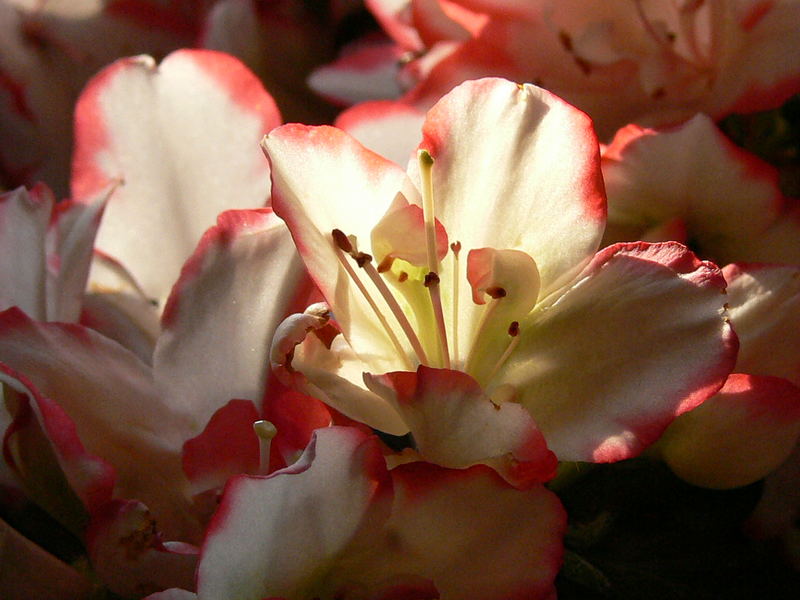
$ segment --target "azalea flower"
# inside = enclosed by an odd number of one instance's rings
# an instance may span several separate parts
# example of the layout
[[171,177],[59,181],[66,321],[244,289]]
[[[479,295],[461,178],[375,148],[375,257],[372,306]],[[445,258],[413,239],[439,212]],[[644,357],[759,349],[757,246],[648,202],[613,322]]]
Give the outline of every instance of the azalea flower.
[[391,65],[404,91],[400,102],[423,111],[459,82],[486,76],[499,76],[544,86],[590,115],[602,141],[607,139],[618,129],[632,122],[651,126],[677,123],[701,111],[717,120],[733,112],[748,112],[776,107],[800,90],[798,63],[792,59],[797,43],[798,4],[790,0],[765,3],[757,0],[715,0],[707,2],[627,2],[540,0],[524,3],[487,0],[460,0],[435,2],[370,0],[367,5],[406,60],[399,63],[386,52],[387,59],[375,66],[365,51],[348,54],[337,63],[317,72],[311,83],[323,93],[338,92],[339,97],[352,103],[369,99],[337,90],[342,81],[358,81],[358,89],[365,87],[363,80],[374,79],[379,90],[386,88],[378,75]]
[[605,243],[637,239],[652,241],[675,240],[690,244],[699,255],[723,265],[734,262],[762,262],[800,265],[800,212],[794,199],[784,197],[779,188],[777,169],[735,145],[704,115],[697,115],[687,122],[673,128],[653,129],[631,124],[620,130],[602,153],[602,170],[608,196],[609,222],[604,239]]
[[[408,174],[336,129],[286,125],[271,132],[263,142],[272,170],[274,211],[286,221],[300,253],[332,312],[316,306],[284,323],[273,344],[272,365],[285,380],[354,419],[391,434],[446,439],[467,448],[476,435],[468,420],[427,419],[423,430],[414,414],[430,410],[425,391],[432,367],[439,386],[465,387],[463,371],[485,396],[454,393],[462,402],[501,406],[500,414],[518,404],[529,413],[560,460],[613,461],[635,455],[655,440],[674,416],[697,406],[719,388],[733,364],[736,342],[722,312],[724,282],[716,266],[699,261],[681,244],[617,244],[595,254],[605,225],[605,201],[599,171],[597,142],[587,117],[542,89],[489,78],[457,87],[428,113],[418,160],[410,163]],[[500,416],[484,435],[490,442],[505,440]],[[325,333],[333,322],[342,336]]]

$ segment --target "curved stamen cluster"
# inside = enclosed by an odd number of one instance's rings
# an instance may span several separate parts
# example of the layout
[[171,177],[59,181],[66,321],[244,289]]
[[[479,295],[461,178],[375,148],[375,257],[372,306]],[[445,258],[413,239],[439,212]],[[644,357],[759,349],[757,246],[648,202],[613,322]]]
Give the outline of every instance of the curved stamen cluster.
[[[364,269],[379,291],[407,337],[421,364],[427,364],[427,357],[424,350],[408,320],[398,303],[378,272],[372,264],[372,255],[357,251],[353,244],[354,236],[352,241],[340,230],[334,229],[331,233],[334,244],[337,248],[351,257],[360,268]],[[365,298],[389,337],[398,355],[410,370],[411,365],[393,329],[359,277],[347,262],[342,254],[336,253],[340,261],[351,279]]]

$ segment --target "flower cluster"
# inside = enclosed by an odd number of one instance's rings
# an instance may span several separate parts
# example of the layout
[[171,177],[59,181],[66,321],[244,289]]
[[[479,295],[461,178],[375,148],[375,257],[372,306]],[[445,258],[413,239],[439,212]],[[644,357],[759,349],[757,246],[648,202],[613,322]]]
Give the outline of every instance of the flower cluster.
[[[771,561],[800,561],[795,525],[800,509],[800,212],[795,199],[800,126],[783,107],[800,89],[800,2],[790,0],[629,1],[371,0],[356,2],[130,0],[33,2],[0,0],[0,432],[0,595],[4,598],[200,600],[387,600],[630,597],[612,568],[626,560],[607,540],[624,531],[622,504],[597,495],[598,480],[622,490],[639,485],[638,472],[681,490],[745,490],[749,504],[733,525],[770,542]],[[790,568],[779,568],[767,595],[797,580]],[[627,494],[626,506],[647,513],[638,496]],[[740,133],[769,122],[769,136]],[[352,32],[369,10],[375,26]],[[615,561],[593,564],[596,546]]]

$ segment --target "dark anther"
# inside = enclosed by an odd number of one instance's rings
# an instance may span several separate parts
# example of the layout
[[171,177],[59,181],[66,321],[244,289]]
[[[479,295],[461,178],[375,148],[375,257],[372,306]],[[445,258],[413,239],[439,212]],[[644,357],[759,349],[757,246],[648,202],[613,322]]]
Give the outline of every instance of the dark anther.
[[368,263],[372,260],[372,256],[366,253],[360,252],[352,256],[359,267],[363,268],[364,265]]
[[499,299],[505,297],[507,294],[506,290],[501,287],[497,286],[495,287],[491,287],[486,289],[485,291],[487,295],[494,299]]
[[353,250],[352,246],[348,238],[342,231],[338,229],[334,229],[331,233],[334,243],[343,251],[350,254]]
[[450,248],[455,255],[458,255],[462,247],[460,241],[456,241],[456,242],[450,244]]
[[510,325],[508,329],[508,335],[512,337],[516,337],[519,333],[519,322],[517,321],[513,321]]
[[438,275],[432,271],[425,275],[424,281],[424,285],[426,288],[434,285],[438,285],[440,280]]
[[392,264],[394,260],[394,257],[387,255],[379,264],[377,267],[377,272],[381,273],[385,272],[391,269]]
[[408,273],[404,271],[398,275],[398,281],[402,283],[408,279]]

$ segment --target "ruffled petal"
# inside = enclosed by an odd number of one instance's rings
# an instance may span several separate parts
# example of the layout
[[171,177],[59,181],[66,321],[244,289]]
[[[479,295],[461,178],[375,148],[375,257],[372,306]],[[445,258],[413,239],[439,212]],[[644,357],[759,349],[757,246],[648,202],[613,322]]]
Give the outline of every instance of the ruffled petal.
[[38,184],[29,191],[22,187],[0,195],[0,269],[0,275],[5,283],[0,291],[0,311],[15,305],[35,319],[70,322],[78,320],[90,265],[94,239],[110,189],[100,190],[98,196],[80,204],[69,201],[57,203],[51,191],[43,184]]
[[365,4],[378,21],[383,29],[405,50],[422,51],[424,46],[412,21],[410,12],[411,6],[411,0],[365,0]]
[[98,331],[134,352],[147,364],[152,364],[153,353],[156,341],[161,331],[159,302],[148,296],[127,268],[114,258],[96,249],[90,269],[88,288],[84,297],[80,323]]
[[408,164],[422,138],[422,125],[426,114],[413,105],[397,101],[384,100],[360,103],[344,111],[338,115],[334,125],[347,132],[368,148],[400,165]]
[[196,600],[197,596],[194,592],[189,592],[189,591],[177,588],[171,588],[148,596],[143,600]]
[[23,483],[26,495],[49,513],[75,535],[82,535],[90,513],[111,499],[116,478],[113,468],[105,461],[88,451],[77,435],[75,424],[59,406],[44,396],[23,376],[0,363],[0,377],[4,384],[4,401],[13,418],[3,435],[3,457],[15,475],[15,483]]
[[52,193],[44,186],[39,186],[29,192],[23,187],[0,195],[0,240],[2,247],[0,254],[0,273],[4,283],[0,289],[0,310],[16,306],[34,318],[46,319],[46,270],[45,237],[54,201]]
[[183,446],[182,461],[183,469],[192,485],[192,492],[196,494],[222,487],[231,475],[246,473],[257,473],[260,465],[260,450],[259,441],[252,426],[259,418],[259,414],[252,402],[245,400],[232,400],[215,412],[200,435],[186,441]]
[[485,19],[484,15],[476,15],[466,10],[458,4],[436,0],[410,0],[411,12],[416,29],[425,45],[429,48],[441,41],[464,41],[470,38],[473,32],[477,30]]
[[263,417],[274,425],[277,431],[270,445],[270,457],[269,472],[283,468],[296,462],[310,441],[314,431],[332,425],[333,417],[329,408],[321,401],[288,388],[279,382],[276,377],[271,377],[269,384],[269,393],[265,396],[263,404]]
[[379,527],[389,508],[386,501],[391,486],[377,439],[353,429],[334,427],[319,430],[301,458],[295,464],[268,477],[239,477],[230,481],[219,509],[210,525],[198,571],[198,597],[202,600],[224,598],[309,597],[338,555],[359,531]]
[[53,321],[72,322],[77,321],[80,316],[92,257],[95,238],[106,203],[113,189],[108,188],[100,191],[96,197],[87,199],[83,202],[63,201],[56,205],[48,231],[47,246],[47,319]]
[[530,85],[521,86],[499,79],[484,79],[457,87],[432,108],[426,117],[422,147],[428,150],[434,159],[433,186],[437,216],[443,223],[452,241],[460,241],[466,249],[489,247],[521,250],[532,256],[539,268],[543,295],[567,282],[591,257],[597,248],[605,222],[605,199],[599,165],[598,143],[588,118],[550,93]]
[[254,207],[265,204],[269,194],[268,169],[256,146],[261,136],[281,122],[275,104],[257,79],[235,58],[211,51],[185,50],[171,54],[157,67],[150,57],[121,59],[91,80],[76,107],[76,142],[72,186],[74,199],[82,200],[94,194],[111,179],[122,182],[108,206],[98,237],[98,247],[126,264],[149,296],[163,303],[183,263],[215,216],[225,209]]
[[363,382],[364,365],[341,335],[335,337],[327,343],[314,334],[328,323],[315,314],[313,305],[305,313],[292,315],[280,325],[273,340],[271,355],[273,371],[284,384],[321,401],[350,418],[381,431],[395,435],[405,435],[408,431],[408,426],[388,400],[366,389]]
[[140,296],[116,292],[90,293],[84,297],[80,320],[80,324],[95,330],[118,343],[135,354],[145,364],[152,364],[154,347],[160,331],[158,311],[154,305]]
[[[427,266],[428,260],[426,244],[426,234],[423,209],[419,206],[412,204],[407,204],[389,210],[385,216],[376,224],[372,231],[371,238],[372,251],[380,269],[384,259],[388,258],[392,259],[399,258],[419,267]],[[441,261],[448,252],[448,241],[446,232],[440,221],[435,220],[435,247],[437,260]]]
[[315,91],[334,104],[346,106],[359,102],[379,100],[398,97],[402,91],[397,80],[402,52],[396,45],[383,38],[376,41],[361,42],[346,49],[342,56],[334,62],[314,70],[308,79],[308,85]]
[[630,227],[628,240],[607,239],[608,242],[641,239],[641,233],[652,230],[678,217],[685,222],[688,236],[697,252],[722,264],[736,260],[753,260],[747,250],[780,215],[782,200],[775,169],[732,144],[705,115],[697,115],[679,127],[660,132],[631,125],[619,131],[610,146],[604,151],[602,165],[608,196],[609,222],[612,227]]
[[721,387],[734,364],[738,341],[724,315],[724,280],[715,265],[699,261],[684,247],[676,243],[654,244],[615,244],[599,253],[567,291],[538,305],[528,320],[520,324],[520,344],[494,379],[517,389],[520,401],[531,413],[549,445],[561,460],[609,462],[634,456],[655,440],[675,416],[699,405]]

